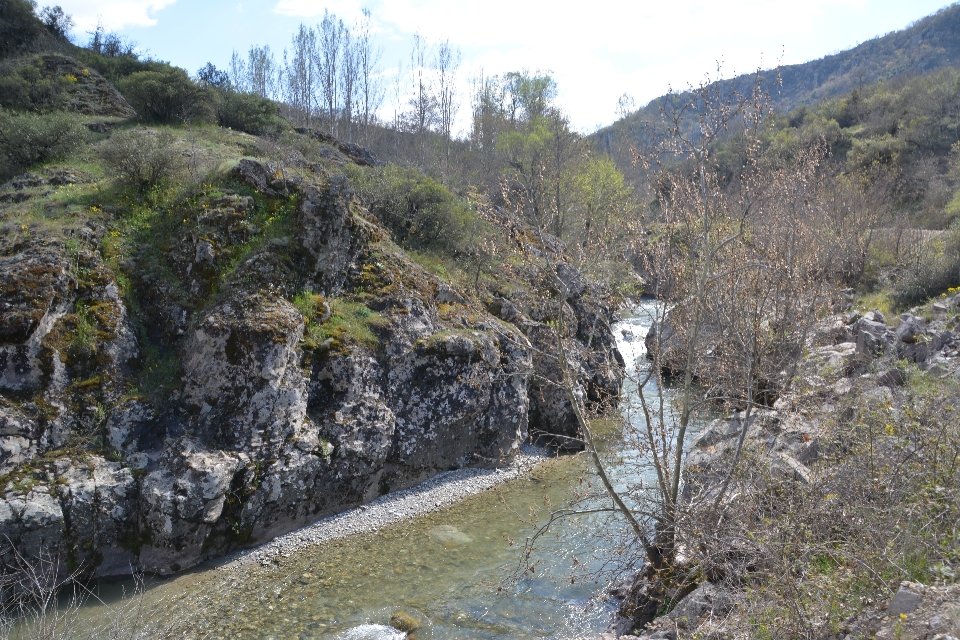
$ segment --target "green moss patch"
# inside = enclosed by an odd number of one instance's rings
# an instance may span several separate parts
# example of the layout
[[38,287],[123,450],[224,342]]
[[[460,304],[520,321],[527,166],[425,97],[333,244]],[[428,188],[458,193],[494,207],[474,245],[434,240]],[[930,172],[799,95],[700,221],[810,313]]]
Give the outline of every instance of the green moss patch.
[[329,349],[334,350],[352,344],[363,346],[370,349],[376,349],[380,341],[375,331],[386,326],[386,319],[363,304],[335,298],[328,300],[330,308],[330,316],[323,324],[312,322],[308,325],[304,340],[304,348],[313,349],[326,345]]

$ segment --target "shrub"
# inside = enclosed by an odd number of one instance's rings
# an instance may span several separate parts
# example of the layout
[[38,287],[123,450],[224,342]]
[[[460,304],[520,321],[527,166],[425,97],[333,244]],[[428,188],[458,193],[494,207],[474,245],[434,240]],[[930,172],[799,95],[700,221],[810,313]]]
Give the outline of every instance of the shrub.
[[42,24],[34,13],[33,3],[23,0],[6,0],[0,4],[0,57],[11,55],[29,46],[41,31]]
[[176,148],[173,135],[168,131],[141,130],[124,131],[115,134],[106,142],[101,151],[101,156],[105,165],[121,183],[128,185],[143,193],[154,187],[167,183],[174,179],[178,172],[180,155]]
[[895,285],[892,297],[897,306],[904,308],[917,304],[954,286],[960,284],[960,224],[955,223],[942,236],[923,243],[918,250],[916,257],[909,265],[905,267]]
[[469,250],[477,237],[483,234],[485,226],[470,207],[437,181],[414,170],[390,165],[373,170],[351,170],[351,177],[361,198],[382,223],[391,230],[395,241],[405,247],[417,250],[437,251],[457,255]]
[[286,122],[279,117],[279,108],[277,104],[270,100],[251,93],[240,93],[229,91],[223,91],[217,109],[218,125],[258,136],[267,135],[279,135],[286,127]]
[[56,107],[60,102],[67,83],[63,78],[44,76],[38,62],[34,64],[6,65],[0,68],[0,107],[16,110],[43,110]]
[[76,52],[75,58],[85,65],[95,70],[112,83],[116,85],[124,78],[138,72],[153,71],[166,68],[163,64],[152,61],[140,61],[136,54],[132,52],[113,55],[92,51],[88,49],[83,49]]
[[313,320],[318,311],[324,305],[324,298],[308,290],[306,290],[294,296],[291,302],[305,318],[308,322]]
[[167,124],[194,122],[213,122],[213,97],[210,90],[196,86],[184,70],[172,66],[158,70],[136,72],[118,82],[117,87],[143,120],[154,123]]
[[10,175],[32,165],[62,158],[78,148],[87,136],[84,127],[67,113],[38,114],[25,113],[16,114],[0,110],[0,162],[3,166],[0,173]]

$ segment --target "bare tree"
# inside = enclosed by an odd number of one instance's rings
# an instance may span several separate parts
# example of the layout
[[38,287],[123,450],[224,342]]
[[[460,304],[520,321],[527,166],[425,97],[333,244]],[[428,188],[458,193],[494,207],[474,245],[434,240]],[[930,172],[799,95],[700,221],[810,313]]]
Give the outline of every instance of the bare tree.
[[429,72],[429,54],[430,46],[426,39],[418,33],[415,33],[411,53],[410,71],[413,88],[409,103],[411,109],[410,118],[414,132],[417,137],[421,164],[426,163],[426,149],[427,135],[436,120],[437,110],[437,102]]
[[340,132],[348,141],[352,141],[355,103],[355,96],[360,74],[358,43],[354,40],[350,29],[344,29],[343,34],[342,57],[342,64],[340,72],[340,83],[342,90],[342,99],[341,120],[345,129]]
[[[646,222],[653,229],[644,246],[652,290],[664,300],[647,344],[654,363],[632,380],[640,389],[655,381],[662,394],[656,402],[640,393],[635,447],[652,470],[653,486],[614,487],[592,436],[591,417],[561,339],[563,314],[558,314],[556,352],[564,373],[561,383],[575,413],[582,437],[605,491],[632,532],[656,580],[684,581],[677,564],[696,560],[678,555],[680,541],[697,535],[684,527],[691,512],[698,512],[699,526],[721,517],[729,504],[725,497],[740,460],[753,411],[772,404],[790,385],[811,328],[831,300],[833,259],[824,240],[830,233],[830,211],[820,170],[826,156],[826,146],[817,143],[791,158],[762,153],[761,126],[770,108],[759,81],[749,93],[721,94],[717,83],[706,82],[691,92],[692,98],[662,112],[665,135],[638,159],[651,174],[656,204]],[[705,409],[720,406],[740,412],[737,448],[726,470],[704,494],[683,486],[684,466],[692,428]],[[744,157],[741,173],[727,182],[712,158],[714,144],[721,138],[735,141]],[[672,371],[676,392],[670,402],[662,395],[665,371]],[[684,119],[695,118],[692,136]],[[554,287],[564,290],[562,279],[555,278]]]
[[248,90],[248,78],[247,74],[246,61],[234,50],[231,56],[229,71],[230,80],[233,87],[236,91],[245,92]]
[[395,98],[394,107],[394,119],[393,126],[395,131],[402,131],[404,115],[402,108],[402,103],[404,92],[404,79],[405,75],[402,60],[398,62],[396,73],[392,87]]
[[636,111],[636,104],[634,98],[627,93],[623,93],[618,100],[618,103],[616,111],[617,118],[621,119],[625,118],[635,111]]
[[277,98],[279,70],[269,45],[261,47],[251,47],[248,54],[248,60],[246,65],[247,83],[248,90],[264,98],[273,99]]
[[355,47],[356,62],[359,79],[359,95],[358,99],[362,100],[362,123],[364,136],[369,137],[369,128],[376,118],[376,112],[381,106],[384,95],[382,84],[377,76],[377,67],[382,56],[382,48],[374,46],[371,39],[371,14],[369,9],[363,9],[363,17],[356,28]]
[[457,74],[461,59],[460,49],[451,48],[449,39],[438,44],[435,52],[434,63],[437,74],[437,92],[439,100],[440,131],[444,145],[444,172],[449,171],[450,149],[453,125],[459,105],[456,86]]
[[288,54],[285,49],[284,54],[285,98],[295,120],[302,125],[309,124],[312,113],[316,91],[318,84],[315,71],[315,63],[317,48],[317,39],[315,31],[301,24],[298,31],[292,39],[292,51]]
[[479,157],[481,180],[489,184],[494,184],[499,180],[501,168],[501,159],[497,151],[497,142],[504,129],[505,117],[504,113],[505,89],[497,76],[485,76],[482,69],[478,75],[472,79],[471,103],[472,117],[470,133],[470,142],[473,150]]
[[331,135],[337,135],[337,114],[340,103],[342,56],[344,52],[344,45],[345,29],[342,20],[337,19],[335,15],[325,11],[324,19],[318,27],[319,35],[319,50],[315,61],[318,74],[318,79],[323,101],[325,107]]

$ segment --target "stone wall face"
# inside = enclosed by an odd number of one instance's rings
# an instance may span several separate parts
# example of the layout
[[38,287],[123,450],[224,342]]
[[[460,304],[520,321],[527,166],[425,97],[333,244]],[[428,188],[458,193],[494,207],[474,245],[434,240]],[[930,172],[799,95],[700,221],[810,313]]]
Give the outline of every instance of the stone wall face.
[[[177,283],[135,275],[136,317],[97,250],[103,230],[93,230],[80,255],[70,256],[62,243],[36,238],[0,247],[0,305],[0,469],[7,479],[0,498],[0,530],[21,552],[62,551],[65,562],[94,576],[120,575],[133,567],[160,574],[174,573],[229,550],[256,543],[455,467],[505,465],[531,431],[576,436],[576,424],[566,398],[541,381],[544,375],[559,379],[549,327],[530,304],[496,304],[497,313],[426,272],[397,248],[355,198],[345,177],[318,186],[287,178],[278,167],[242,160],[233,176],[268,197],[297,202],[295,235],[262,243],[246,255],[230,281],[218,281],[232,244],[251,234],[252,198],[228,194],[205,204],[197,214],[202,233],[182,233],[165,257]],[[578,391],[585,397],[617,395],[620,380],[610,327],[612,313],[573,267],[559,262],[557,276],[570,283],[563,305],[573,328],[563,342],[579,374]],[[360,289],[371,341],[338,334],[318,344],[307,335],[311,327],[331,321],[331,300]],[[151,374],[143,337],[148,335],[174,370],[161,395],[141,393],[137,385]],[[293,302],[296,292],[316,292],[317,316],[306,318]],[[98,446],[74,447],[80,435]],[[83,281],[71,273],[83,264]]]

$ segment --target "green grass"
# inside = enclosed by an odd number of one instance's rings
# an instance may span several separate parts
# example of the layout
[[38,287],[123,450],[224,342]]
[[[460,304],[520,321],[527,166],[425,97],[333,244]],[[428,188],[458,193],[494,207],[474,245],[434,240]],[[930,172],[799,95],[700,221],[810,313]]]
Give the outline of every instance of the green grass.
[[334,350],[349,344],[355,344],[371,349],[376,349],[380,342],[374,330],[384,325],[384,318],[363,304],[335,298],[329,300],[331,316],[321,324],[311,322],[308,326],[304,341],[305,348],[316,348],[331,339],[330,349]]
[[407,250],[407,255],[421,266],[427,271],[441,278],[447,278],[451,268],[447,257],[430,252],[421,252],[413,250]]
[[315,294],[309,289],[295,295],[291,302],[308,322],[314,320],[316,315],[323,307],[324,298],[317,294]]
[[71,338],[70,348],[72,353],[75,358],[88,358],[96,352],[96,344],[97,328],[95,319],[91,317],[90,309],[78,305],[75,312],[76,322],[76,327]]
[[855,298],[854,307],[864,312],[875,310],[880,311],[883,315],[887,323],[896,326],[899,322],[896,306],[893,299],[891,290],[887,289],[881,289],[881,290],[860,294]]

